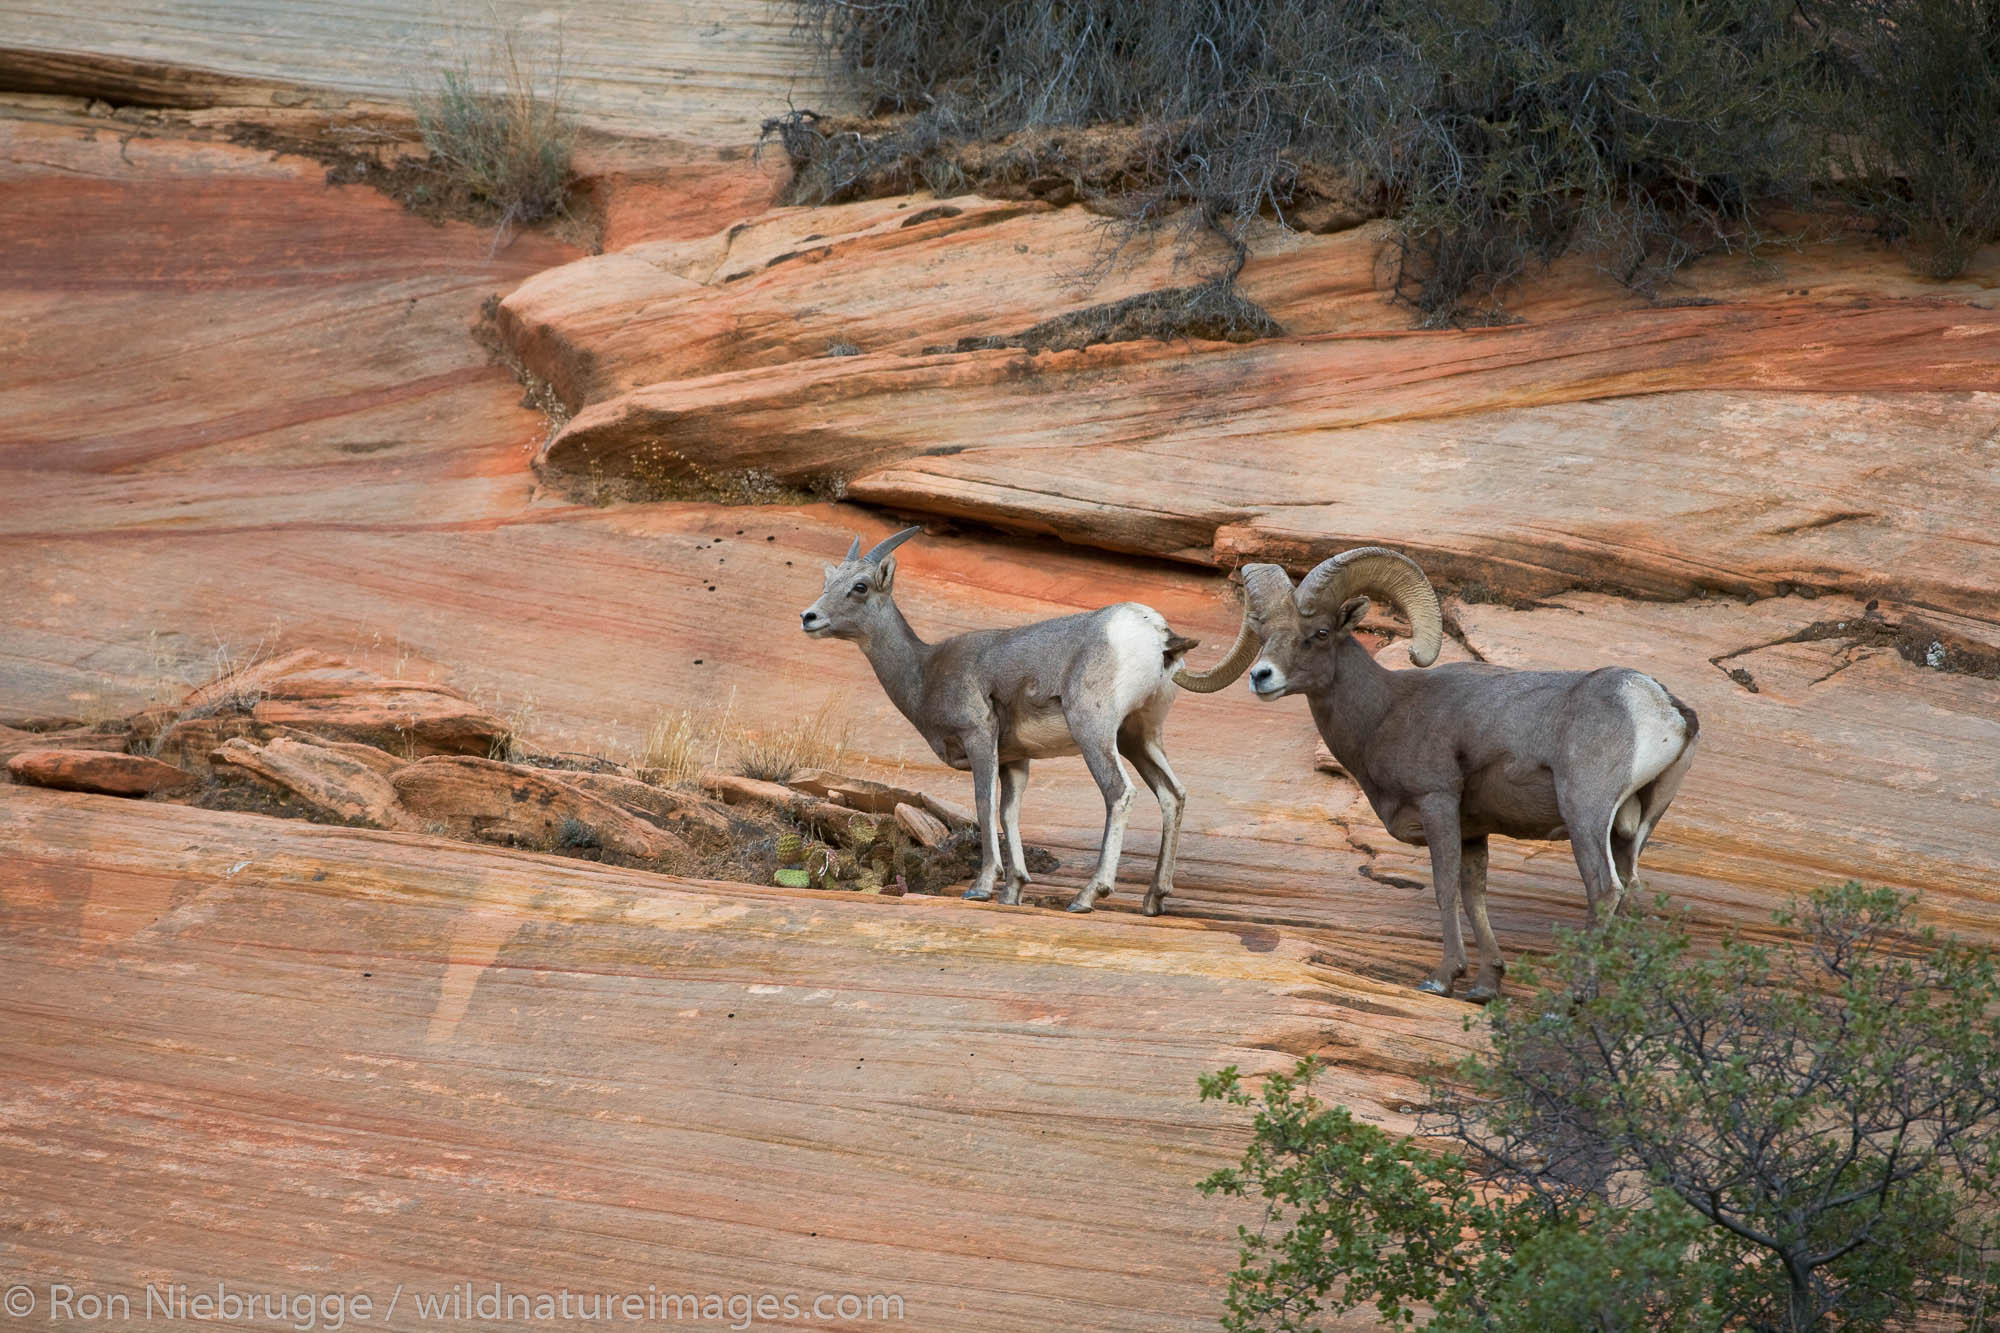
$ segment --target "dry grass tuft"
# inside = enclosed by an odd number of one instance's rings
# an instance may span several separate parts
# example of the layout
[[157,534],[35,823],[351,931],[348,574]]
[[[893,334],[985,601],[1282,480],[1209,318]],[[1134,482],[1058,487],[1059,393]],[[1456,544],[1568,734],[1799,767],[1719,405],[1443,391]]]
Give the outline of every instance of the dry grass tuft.
[[837,768],[846,753],[850,731],[849,724],[836,708],[836,701],[830,698],[811,714],[798,717],[777,728],[743,732],[736,741],[737,771],[747,777],[785,783],[798,773],[812,769]]
[[706,731],[691,710],[664,710],[648,729],[639,760],[649,779],[665,786],[680,787],[692,785],[707,763],[710,747]]

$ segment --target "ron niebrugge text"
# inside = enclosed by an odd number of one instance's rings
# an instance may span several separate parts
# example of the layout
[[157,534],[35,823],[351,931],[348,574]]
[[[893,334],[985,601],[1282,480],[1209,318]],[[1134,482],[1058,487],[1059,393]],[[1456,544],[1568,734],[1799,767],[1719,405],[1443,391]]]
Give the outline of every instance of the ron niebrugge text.
[[749,1328],[752,1324],[837,1320],[853,1322],[899,1322],[905,1317],[902,1297],[894,1294],[700,1293],[661,1290],[654,1284],[641,1291],[514,1290],[500,1283],[463,1282],[420,1290],[400,1283],[385,1297],[369,1292],[287,1292],[261,1285],[218,1281],[208,1287],[179,1283],[148,1284],[137,1293],[51,1282],[41,1287],[16,1282],[0,1298],[0,1311],[15,1319],[38,1318],[43,1324],[187,1321],[288,1328],[300,1333],[335,1332],[352,1324],[411,1327],[465,1322],[485,1326],[496,1320],[526,1324],[591,1322]]

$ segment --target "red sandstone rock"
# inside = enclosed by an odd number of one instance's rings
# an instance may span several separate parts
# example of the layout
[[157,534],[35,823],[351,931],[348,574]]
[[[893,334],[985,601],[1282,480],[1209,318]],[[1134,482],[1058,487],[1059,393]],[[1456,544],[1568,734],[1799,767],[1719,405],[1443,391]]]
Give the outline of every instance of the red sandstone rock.
[[131,734],[122,728],[76,725],[46,730],[31,730],[0,726],[0,758],[29,751],[68,749],[126,752]]
[[339,820],[362,820],[382,828],[414,827],[415,823],[399,806],[396,788],[380,769],[336,748],[280,737],[261,747],[239,738],[228,741],[210,755],[211,763],[244,772],[270,787],[295,798],[314,811]]
[[140,797],[184,791],[196,785],[197,780],[185,771],[153,758],[91,749],[64,748],[20,751],[7,760],[6,769],[15,782],[37,786],[126,797]]
[[582,790],[601,797],[678,832],[686,832],[688,828],[700,828],[712,833],[725,834],[730,833],[735,823],[721,806],[698,796],[618,774],[580,771],[562,773],[563,780]]
[[312,697],[271,696],[257,703],[250,716],[260,724],[296,727],[322,736],[403,750],[414,755],[450,754],[486,755],[509,734],[506,722],[484,708],[426,686],[386,682],[380,685]]
[[921,793],[882,782],[819,770],[810,770],[791,777],[784,785],[851,808],[877,814],[889,814],[902,804],[921,806],[923,798]]
[[502,303],[500,330],[528,367],[551,382],[572,410],[651,384],[819,358],[840,347],[910,356],[928,345],[1016,334],[1061,314],[1185,282],[1188,263],[1170,237],[1135,240],[1095,282],[1080,277],[1105,250],[1101,220],[1081,210],[969,197],[954,199],[889,199],[813,209],[780,209],[695,241],[644,244],[588,258],[529,278]]
[[688,847],[679,837],[605,800],[567,783],[560,774],[475,757],[430,757],[400,769],[391,779],[402,806],[420,821],[438,821],[453,831],[490,841],[538,848],[601,845],[605,850],[648,860],[688,854]]

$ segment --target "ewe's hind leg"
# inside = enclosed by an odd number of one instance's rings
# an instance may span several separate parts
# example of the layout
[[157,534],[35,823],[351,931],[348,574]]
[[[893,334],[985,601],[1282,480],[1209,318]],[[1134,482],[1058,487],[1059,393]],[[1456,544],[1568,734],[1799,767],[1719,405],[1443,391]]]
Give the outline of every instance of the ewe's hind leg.
[[1497,997],[1500,978],[1504,970],[1504,963],[1487,915],[1486,886],[1488,859],[1488,839],[1481,837],[1461,843],[1461,895],[1472,926],[1480,957],[1480,967],[1474,984],[1465,997],[1475,1003],[1485,1003]]
[[1116,726],[1091,717],[1070,715],[1070,730],[1106,802],[1106,820],[1099,861],[1089,881],[1066,907],[1071,912],[1089,912],[1098,897],[1112,893],[1134,790],[1116,753]]
[[994,736],[965,736],[964,748],[974,779],[975,805],[982,841],[982,859],[980,869],[964,898],[983,901],[991,898],[1000,871],[998,777],[997,746]]
[[1019,816],[1022,799],[1029,776],[1029,762],[1024,759],[999,766],[1000,797],[999,801],[1004,859],[1003,874],[1006,881],[1000,897],[1001,903],[1012,905],[1020,902],[1022,888],[1031,882],[1026,867],[1019,829]]
[[1173,878],[1186,792],[1172,771],[1155,737],[1129,722],[1119,733],[1119,750],[1131,763],[1159,801],[1162,815],[1160,851],[1153,880],[1142,906],[1143,914],[1150,916],[1162,913],[1165,900],[1173,892]]

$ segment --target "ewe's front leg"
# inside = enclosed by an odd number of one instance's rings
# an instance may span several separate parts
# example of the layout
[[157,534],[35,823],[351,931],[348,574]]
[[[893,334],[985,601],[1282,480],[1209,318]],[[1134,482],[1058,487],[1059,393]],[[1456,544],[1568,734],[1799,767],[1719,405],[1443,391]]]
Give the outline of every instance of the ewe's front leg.
[[1426,798],[1418,805],[1425,837],[1431,853],[1434,887],[1442,928],[1443,957],[1434,975],[1419,984],[1418,989],[1431,994],[1449,995],[1455,982],[1468,970],[1459,911],[1461,879],[1461,849],[1458,799],[1454,794]]
[[991,735],[966,738],[964,748],[974,779],[975,807],[981,835],[981,866],[971,886],[963,896],[968,899],[982,901],[991,899],[1001,868],[999,841],[1000,817],[999,813],[997,743]]
[[1006,883],[999,900],[1004,904],[1015,905],[1020,902],[1022,889],[1031,881],[1026,869],[1019,828],[1020,807],[1029,775],[1029,761],[1021,760],[999,766],[999,801],[1003,852],[1005,857],[1004,872]]

